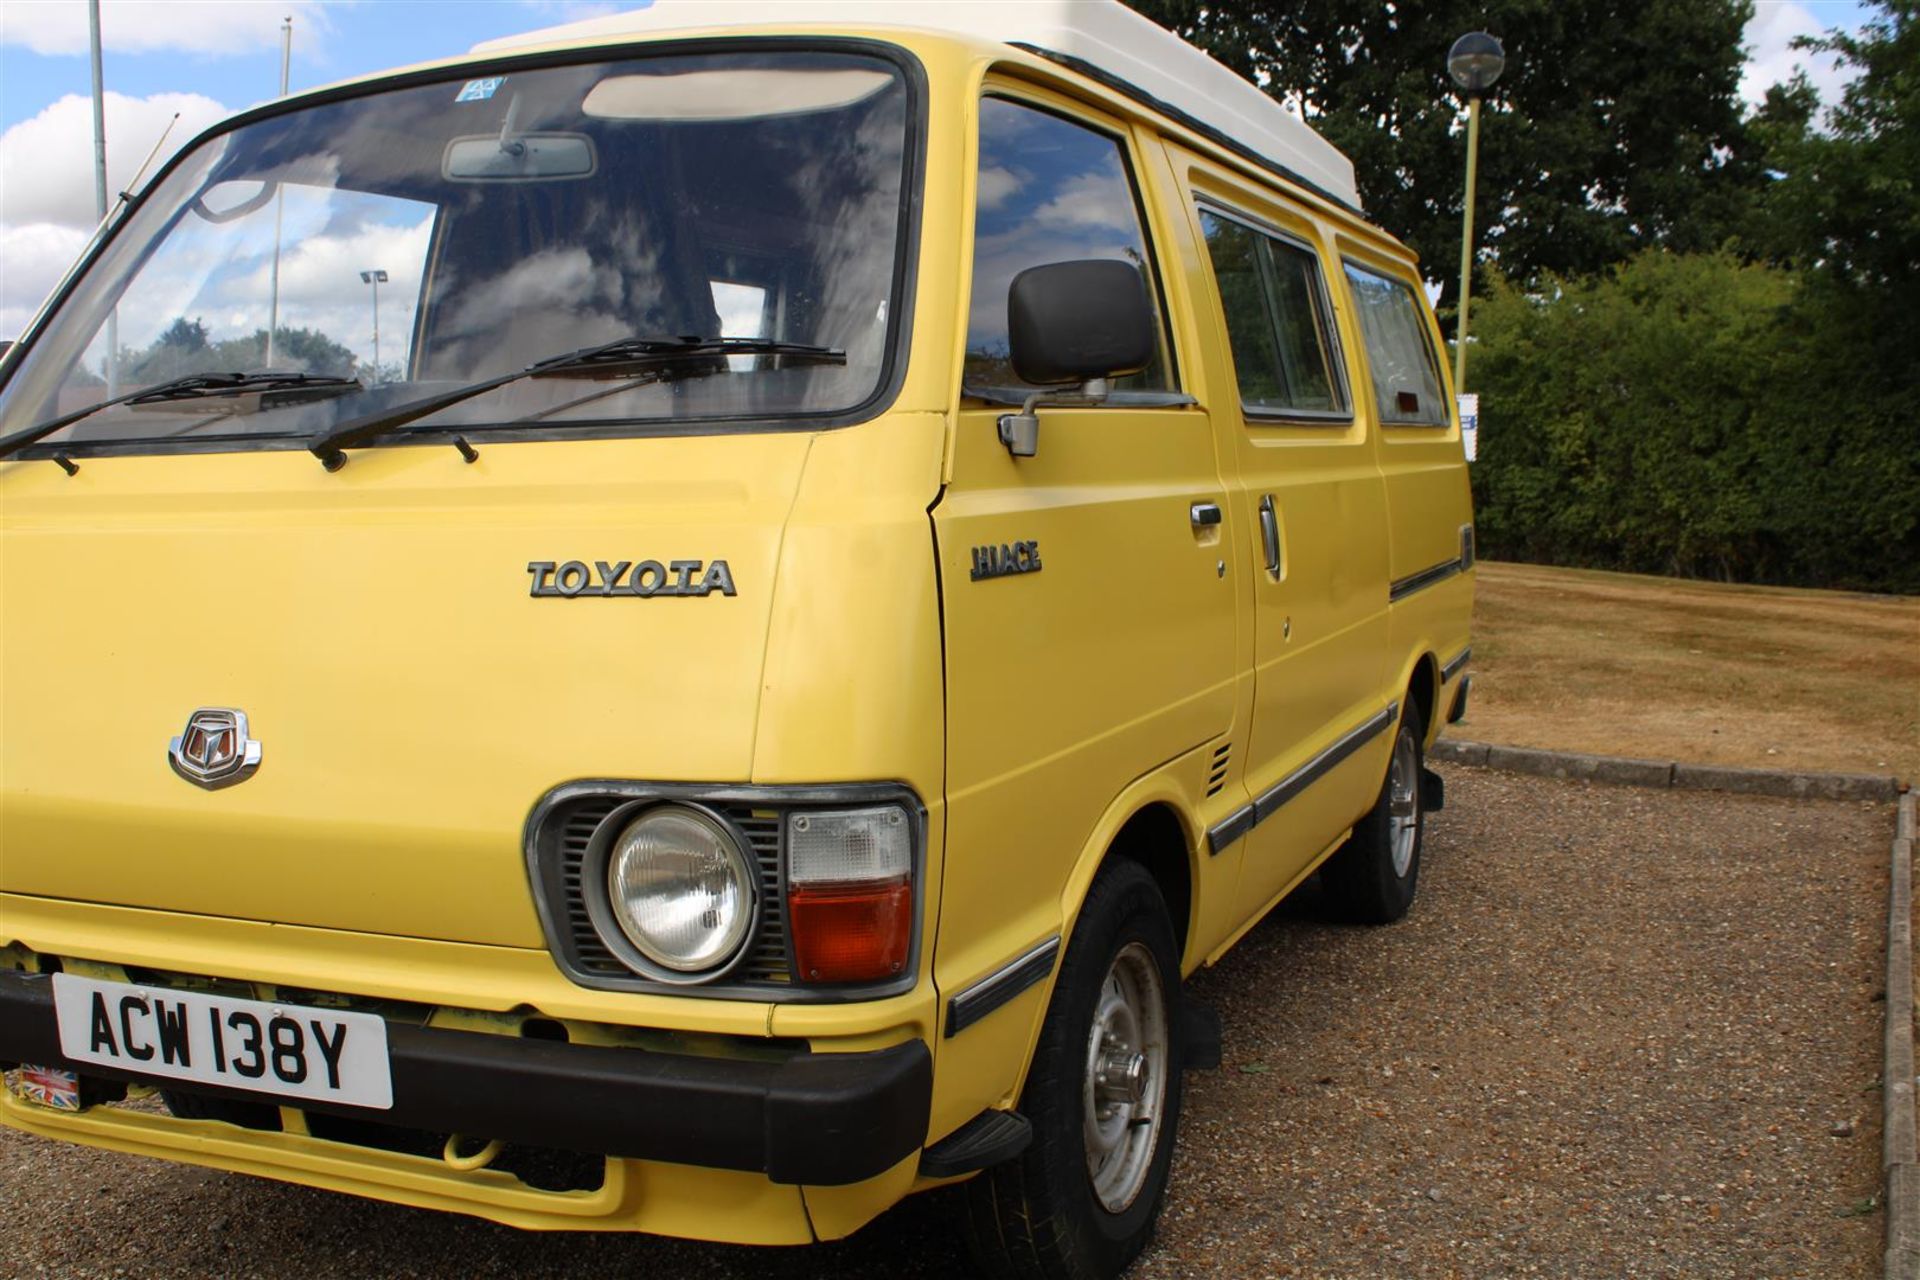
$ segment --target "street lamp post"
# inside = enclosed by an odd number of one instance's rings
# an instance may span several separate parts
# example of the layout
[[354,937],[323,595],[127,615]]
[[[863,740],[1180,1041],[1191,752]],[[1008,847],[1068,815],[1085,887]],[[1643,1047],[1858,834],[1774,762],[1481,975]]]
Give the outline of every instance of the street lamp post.
[[[284,188],[276,183],[275,198],[275,235],[270,280],[270,304],[265,353],[265,368],[274,368],[277,324],[283,227]],[[286,16],[282,25],[283,42],[280,93],[281,98],[287,97],[289,86],[292,17]]]
[[[99,0],[90,0],[88,8],[89,15],[96,212],[98,220],[104,225],[108,212],[101,21]],[[114,399],[119,393],[118,363],[117,306],[107,315],[106,396]]]
[[1503,47],[1498,39],[1482,31],[1461,36],[1448,52],[1448,74],[1469,96],[1467,167],[1463,203],[1461,269],[1456,338],[1455,393],[1463,391],[1474,244],[1473,239],[1474,201],[1477,172],[1478,135],[1481,99],[1503,72],[1505,61]]
[[374,360],[373,377],[378,378],[380,371],[379,336],[378,323],[378,285],[389,281],[388,273],[380,268],[360,271],[360,279],[372,287],[373,327],[373,344]]

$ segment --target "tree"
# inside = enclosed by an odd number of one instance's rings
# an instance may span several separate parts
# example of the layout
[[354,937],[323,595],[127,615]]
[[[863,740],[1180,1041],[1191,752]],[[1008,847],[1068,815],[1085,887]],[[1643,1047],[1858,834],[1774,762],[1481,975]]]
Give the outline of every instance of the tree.
[[[276,369],[345,376],[354,373],[358,356],[320,331],[304,328],[294,329],[281,327],[276,332],[272,365]],[[240,371],[259,369],[266,366],[266,330],[258,328],[248,337],[224,340],[213,347],[217,368]]]
[[1281,98],[1298,101],[1310,123],[1354,161],[1360,194],[1371,216],[1422,254],[1428,277],[1444,282],[1442,308],[1454,306],[1465,149],[1459,133],[1466,104],[1445,73],[1445,55],[1457,36],[1482,27],[1504,40],[1509,66],[1483,107],[1477,222],[1482,255],[1516,278],[1595,271],[1652,243],[1683,251],[1716,247],[1741,216],[1759,177],[1744,136],[1738,87],[1749,0],[1436,0],[1384,5],[1375,0],[1128,0],[1135,7]]
[[135,383],[153,383],[207,370],[212,367],[208,362],[209,347],[207,326],[202,320],[177,317],[142,353],[123,349],[119,362],[124,377]]
[[1873,398],[1869,354],[1843,329],[1826,324],[1828,305],[1799,273],[1723,253],[1679,255],[1652,249],[1610,271],[1581,279],[1544,277],[1531,290],[1495,276],[1489,298],[1475,306],[1478,381],[1483,391],[1482,448],[1473,472],[1478,532],[1485,555],[1498,558],[1744,581],[1910,591],[1920,587],[1920,455]]
[[[134,384],[153,383],[192,374],[212,372],[247,372],[265,367],[266,330],[259,329],[249,336],[212,341],[204,320],[178,317],[144,350],[122,348],[119,363],[122,378]],[[274,366],[281,369],[346,376],[355,373],[357,358],[351,350],[317,330],[281,328],[276,331]]]
[[[1920,381],[1914,350],[1920,339],[1920,20],[1920,0],[1880,0],[1877,13],[1856,35],[1838,31],[1798,42],[1803,49],[1837,55],[1858,72],[1822,127],[1817,96],[1804,78],[1772,91],[1754,127],[1772,179],[1749,224],[1748,241],[1773,260],[1802,267],[1829,305],[1826,323],[1843,327],[1875,353],[1879,384],[1889,395],[1889,421],[1894,420],[1893,398],[1906,401]],[[1899,421],[1911,421],[1904,402],[1897,410]]]

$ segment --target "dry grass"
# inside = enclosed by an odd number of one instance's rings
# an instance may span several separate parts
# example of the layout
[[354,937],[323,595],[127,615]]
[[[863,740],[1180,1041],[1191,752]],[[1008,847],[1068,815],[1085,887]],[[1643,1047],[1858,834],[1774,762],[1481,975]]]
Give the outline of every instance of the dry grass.
[[1449,731],[1456,736],[1506,744],[1695,762],[1875,773],[1920,780],[1920,598],[1740,586],[1483,561],[1478,573],[1470,715]]

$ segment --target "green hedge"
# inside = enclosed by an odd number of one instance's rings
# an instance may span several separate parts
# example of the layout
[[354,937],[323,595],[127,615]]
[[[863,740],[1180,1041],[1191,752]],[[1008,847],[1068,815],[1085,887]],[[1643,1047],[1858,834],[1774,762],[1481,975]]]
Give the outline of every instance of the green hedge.
[[1474,310],[1467,385],[1482,395],[1479,458],[1473,471],[1480,545],[1490,558],[1729,580],[1903,592],[1920,592],[1920,404],[1875,373],[1874,332],[1844,297],[1816,296],[1793,272],[1743,262],[1729,254],[1679,255],[1651,250],[1598,277],[1548,280],[1529,291],[1497,278]]

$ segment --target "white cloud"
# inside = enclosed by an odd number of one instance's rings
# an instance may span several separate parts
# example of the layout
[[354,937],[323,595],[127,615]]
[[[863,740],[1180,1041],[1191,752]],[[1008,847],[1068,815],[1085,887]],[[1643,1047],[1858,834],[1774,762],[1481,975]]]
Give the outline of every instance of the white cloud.
[[1018,192],[1022,185],[1021,179],[1009,169],[997,166],[988,166],[980,170],[978,178],[977,199],[979,208],[990,210],[997,209],[1010,197]]
[[[380,287],[381,355],[390,363],[407,349],[432,222],[423,213],[415,223],[342,219],[347,225],[328,233],[315,229],[332,215],[346,215],[354,205],[359,211],[404,219],[414,206],[383,204],[325,191],[295,190],[286,201],[281,254],[278,323],[284,328],[316,330],[354,350],[364,361],[372,358],[372,293],[359,272],[375,267],[388,271],[390,280]],[[236,222],[215,227],[188,217],[146,266],[124,297],[119,311],[121,344],[138,348],[147,344],[178,316],[203,322],[214,341],[251,335],[267,326],[274,217],[270,205]]]
[[[11,227],[41,222],[90,229],[97,223],[90,98],[69,94],[0,134],[0,226]],[[125,188],[175,112],[181,113],[146,176],[149,180],[169,156],[211,124],[229,114],[228,108],[210,98],[190,93],[164,93],[141,99],[109,92],[105,96],[109,201]]]
[[[91,102],[71,94],[0,134],[0,339],[15,338],[46,295],[81,252],[97,222],[93,166]],[[159,94],[143,100],[109,92],[105,97],[108,144],[109,201],[133,180],[135,172],[175,112],[181,113],[146,176],[151,176],[167,158],[206,127],[230,113],[224,105],[197,94]]]
[[86,231],[44,223],[0,227],[0,340],[18,337],[47,294],[54,288],[89,239]]
[[[1749,58],[1742,71],[1740,94],[1752,106],[1762,102],[1769,87],[1790,80],[1797,70],[1804,70],[1819,93],[1823,107],[1831,108],[1840,101],[1845,84],[1852,78],[1835,58],[1792,48],[1792,41],[1798,36],[1816,36],[1856,15],[1834,13],[1824,22],[1809,5],[1788,0],[1762,0],[1743,32]],[[1833,11],[1833,5],[1822,5],[1822,10]]]
[[1084,172],[1057,185],[1058,195],[1034,211],[1033,219],[1038,225],[1052,227],[1101,228],[1125,232],[1133,230],[1137,223],[1132,194],[1123,175],[1116,169],[1108,171],[1097,170]]
[[[358,279],[360,270],[375,267],[389,271],[389,281],[380,288],[381,355],[386,363],[396,362],[407,352],[432,223],[424,217],[416,225],[368,224],[351,234],[312,236],[292,246],[282,257],[279,316],[283,327],[316,329],[356,351],[364,361],[372,358],[372,288]],[[246,279],[219,288],[220,299],[246,317],[241,323],[215,327],[213,318],[224,309],[210,308],[209,325],[234,337],[265,327],[266,270],[264,266]]]
[[[108,52],[133,54],[171,49],[204,57],[250,53],[279,46],[282,18],[291,16],[303,51],[310,52],[314,39],[332,32],[332,23],[319,0],[101,0],[102,45]],[[76,0],[8,0],[0,6],[0,43],[21,46],[42,55],[82,55],[90,49],[87,5]]]

